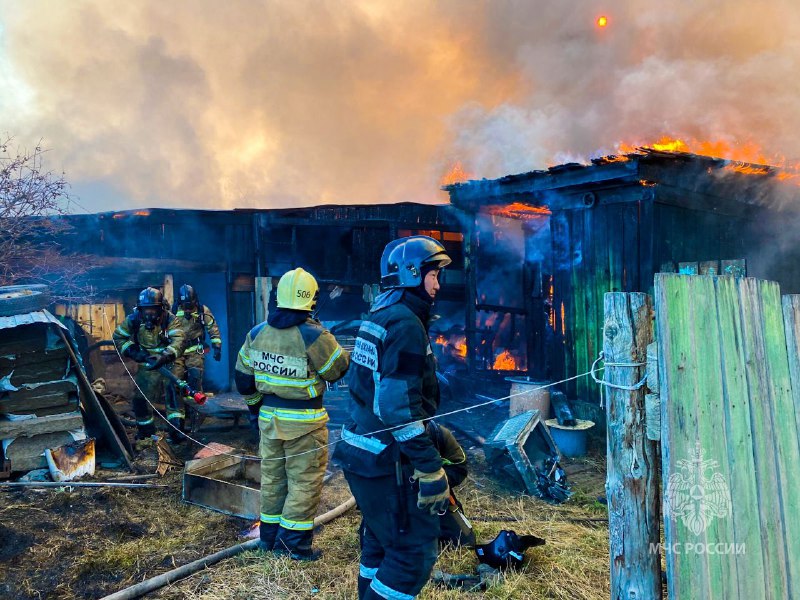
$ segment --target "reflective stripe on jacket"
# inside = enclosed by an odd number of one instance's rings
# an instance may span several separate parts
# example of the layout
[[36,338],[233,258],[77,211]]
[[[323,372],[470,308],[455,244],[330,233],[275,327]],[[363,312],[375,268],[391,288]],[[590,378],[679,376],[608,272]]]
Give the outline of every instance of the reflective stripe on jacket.
[[385,428],[400,426],[389,433],[374,436],[383,444],[398,443],[401,451],[419,471],[431,473],[442,467],[442,459],[426,431],[423,421],[434,416],[439,404],[439,391],[435,363],[424,322],[428,319],[430,304],[406,291],[400,301],[372,312],[360,327],[352,355],[349,384],[353,404],[351,416],[356,424],[356,434],[364,434],[376,430],[376,423]]
[[165,330],[158,326],[152,330],[147,330],[143,323],[139,323],[138,334],[136,330],[135,320],[139,318],[135,311],[129,314],[121,324],[115,329],[112,338],[116,346],[121,353],[137,342],[134,338],[138,338],[138,343],[140,347],[148,352],[154,357],[166,351],[177,357],[183,355],[184,333],[179,320],[170,312],[166,310],[165,317],[167,325]]
[[191,313],[186,313],[182,308],[178,308],[176,314],[184,331],[187,345],[185,352],[197,351],[197,345],[201,346],[207,330],[211,346],[220,346],[222,342],[219,327],[214,316],[207,306],[203,305],[202,309],[202,321],[200,311],[196,311]]
[[[296,326],[280,329],[271,326],[264,321],[249,332],[236,360],[237,386],[241,394],[252,397],[254,391],[264,395],[273,395],[286,401],[297,401],[297,407],[304,409],[322,407],[320,402],[307,403],[308,401],[321,398],[326,388],[326,381],[334,382],[342,377],[349,367],[349,353],[340,346],[334,337],[318,322],[310,318]],[[287,408],[294,406],[293,402],[281,404]]]

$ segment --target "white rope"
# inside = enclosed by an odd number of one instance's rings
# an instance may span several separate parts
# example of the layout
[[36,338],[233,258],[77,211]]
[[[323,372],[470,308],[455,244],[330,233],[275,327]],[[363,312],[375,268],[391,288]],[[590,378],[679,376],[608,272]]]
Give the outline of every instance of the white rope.
[[[263,458],[256,456],[221,452],[193,438],[168,421],[143,392],[125,363],[115,343],[114,345],[115,350],[125,369],[135,386],[158,416],[162,418],[167,424],[189,440],[202,447],[213,449],[215,453],[246,460],[271,461],[284,460],[319,451],[325,448],[332,447],[342,440],[337,440],[321,447],[294,454],[273,458]],[[558,381],[489,401],[484,402],[433,416],[428,420],[433,420],[508,400],[514,397],[569,382],[594,373],[596,360],[590,371]],[[398,425],[358,435],[370,436],[403,428],[412,423],[405,423]],[[103,315],[110,330],[110,324],[106,316],[105,309],[103,307]]]
[[[597,378],[596,373],[596,367],[599,362],[604,359],[604,353],[602,350],[596,359],[593,363],[590,372],[592,379],[598,384],[604,387],[626,391],[634,391],[639,389],[647,382],[647,376],[646,373],[642,380],[632,386],[624,386],[611,383]],[[604,362],[604,367],[630,367],[628,368],[645,366],[647,362],[627,363],[614,363]],[[602,394],[601,396],[601,406],[603,406]]]

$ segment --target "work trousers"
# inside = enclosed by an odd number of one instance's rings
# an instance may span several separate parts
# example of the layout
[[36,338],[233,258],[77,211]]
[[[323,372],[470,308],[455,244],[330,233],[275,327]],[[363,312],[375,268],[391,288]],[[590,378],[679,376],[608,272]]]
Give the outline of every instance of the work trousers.
[[171,382],[166,380],[164,376],[157,371],[150,371],[144,365],[140,364],[135,379],[138,387],[134,395],[132,403],[136,418],[139,437],[151,435],[155,432],[154,418],[152,410],[142,393],[153,403],[164,401],[167,419],[184,418],[183,402],[176,392]]
[[186,381],[193,390],[203,392],[203,383],[205,354],[200,354],[194,351],[184,354],[175,361],[172,371],[178,378]]
[[418,491],[416,484],[410,482],[411,468],[403,468],[403,488],[398,488],[395,477],[382,477],[366,478],[345,470],[345,476],[362,514],[362,521],[360,529],[361,555],[359,574],[359,599],[365,599],[379,597],[391,599],[416,597],[429,578],[437,557],[437,542],[440,532],[439,517],[419,509],[416,504]]
[[262,431],[260,444],[261,470],[261,539],[267,546],[272,542],[275,549],[301,552],[310,550],[313,536],[313,522],[319,505],[328,458],[328,429],[323,426],[290,440],[270,439],[262,432],[269,425],[260,420],[259,425]]

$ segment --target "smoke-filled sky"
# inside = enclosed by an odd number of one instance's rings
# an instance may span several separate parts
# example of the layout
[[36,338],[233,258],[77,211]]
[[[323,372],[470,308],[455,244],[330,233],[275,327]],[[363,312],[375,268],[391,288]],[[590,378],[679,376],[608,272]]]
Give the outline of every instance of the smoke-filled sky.
[[[614,151],[618,142],[645,143],[665,135],[761,146],[766,156],[800,157],[800,7],[795,0],[546,0],[352,0],[219,1],[0,0],[0,129],[24,148],[43,140],[48,168],[64,172],[81,204],[92,210],[169,206],[216,208],[300,206],[327,203],[441,202],[440,181],[457,160],[472,177],[493,177]],[[607,28],[596,27],[599,15],[608,15]]]

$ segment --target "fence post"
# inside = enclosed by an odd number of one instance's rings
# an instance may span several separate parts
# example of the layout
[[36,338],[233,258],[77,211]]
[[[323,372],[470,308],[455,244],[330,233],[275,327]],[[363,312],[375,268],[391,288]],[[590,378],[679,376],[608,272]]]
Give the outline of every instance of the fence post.
[[[658,444],[646,436],[645,385],[633,390],[619,389],[606,385],[605,394],[607,401],[607,468],[606,491],[609,513],[611,600],[652,600],[662,598],[660,554],[659,550],[660,534],[659,457]],[[605,315],[603,347],[605,363],[603,382],[617,386],[634,386],[645,378],[647,349],[653,338],[653,311],[651,298],[643,293],[613,293],[605,293],[604,302]],[[614,363],[625,364],[642,363],[642,366],[613,366]]]

